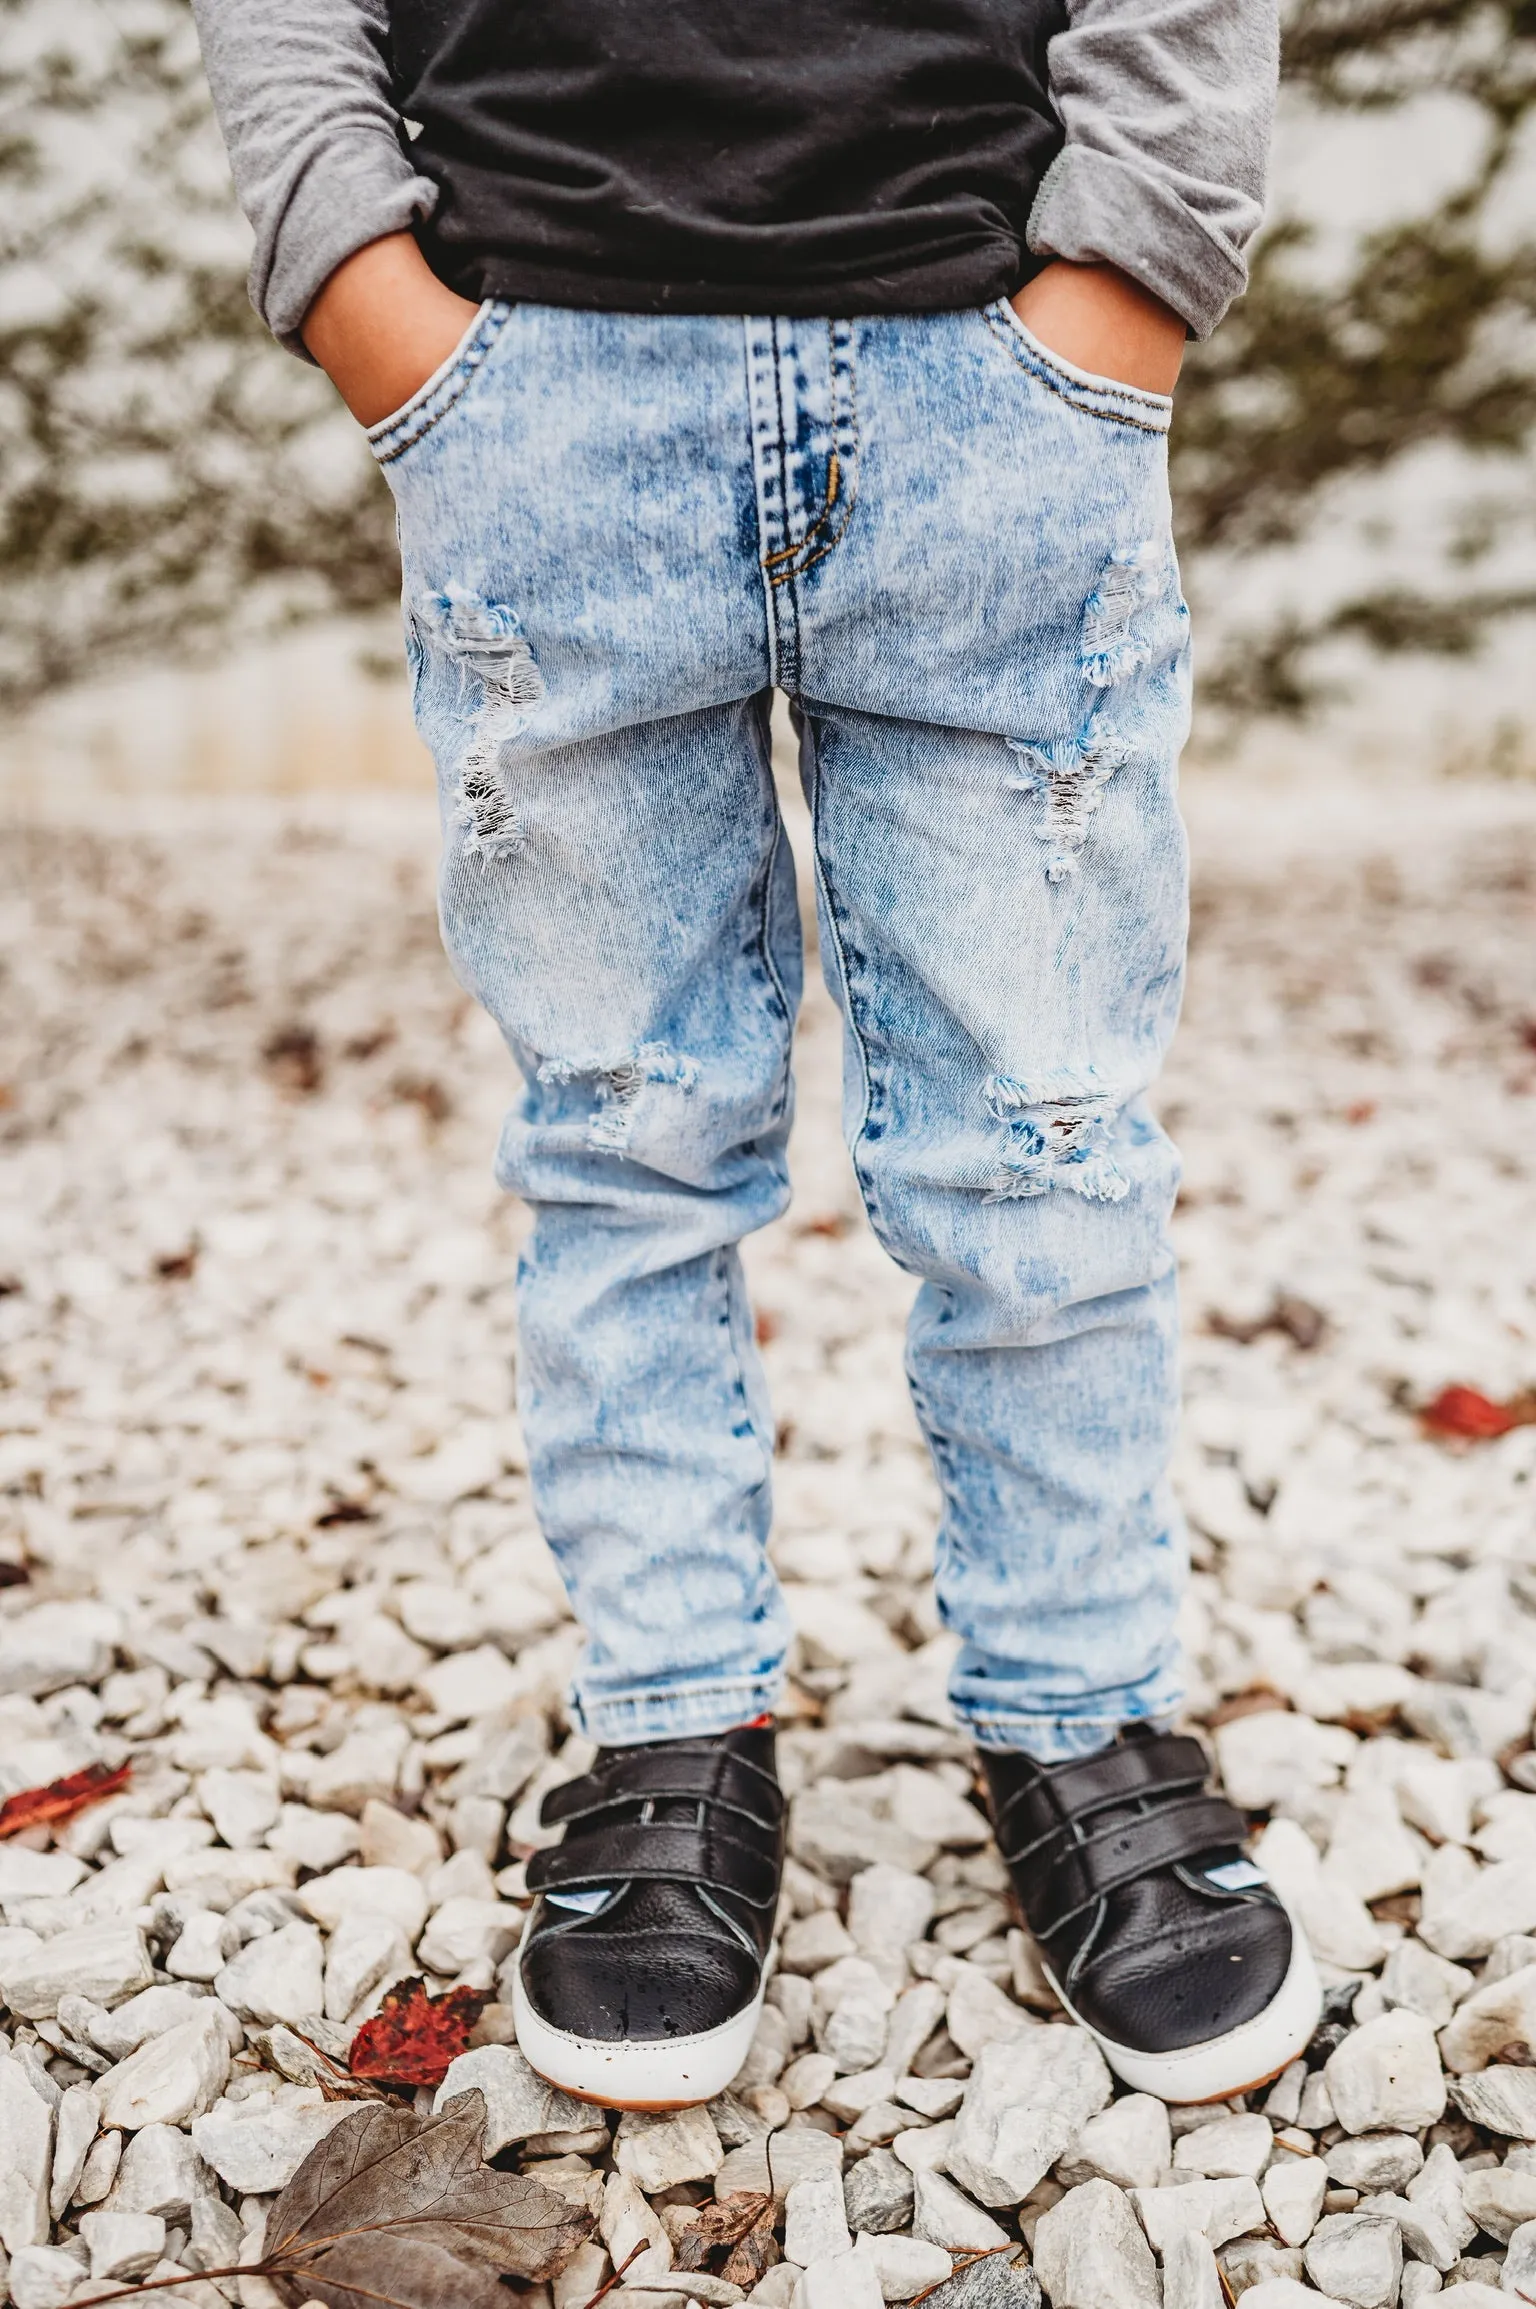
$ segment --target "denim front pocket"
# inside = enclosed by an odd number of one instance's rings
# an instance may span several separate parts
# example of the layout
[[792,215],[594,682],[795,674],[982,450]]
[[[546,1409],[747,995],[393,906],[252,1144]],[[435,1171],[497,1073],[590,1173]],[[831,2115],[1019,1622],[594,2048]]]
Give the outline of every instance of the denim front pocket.
[[486,300],[449,356],[400,407],[366,432],[371,451],[380,464],[388,465],[402,456],[445,418],[470,388],[485,365],[512,314],[513,306],[502,299]]
[[1008,299],[1003,298],[984,308],[982,317],[992,335],[1019,368],[1072,407],[1103,422],[1151,434],[1165,435],[1170,428],[1173,404],[1171,396],[1149,392],[1129,384],[1081,370],[1042,344],[1021,320]]

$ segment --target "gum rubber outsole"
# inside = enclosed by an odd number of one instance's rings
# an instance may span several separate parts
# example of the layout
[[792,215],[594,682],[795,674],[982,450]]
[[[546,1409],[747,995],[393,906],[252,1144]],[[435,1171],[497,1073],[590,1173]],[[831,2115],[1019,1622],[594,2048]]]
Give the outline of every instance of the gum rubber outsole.
[[1292,1916],[1293,1955],[1280,1991],[1262,2012],[1221,2037],[1165,2053],[1150,2053],[1117,2044],[1081,2018],[1047,1967],[1047,1977],[1070,2017],[1095,2037],[1112,2071],[1131,2088],[1182,2106],[1224,2100],[1272,2081],[1305,2050],[1322,2017],[1322,1991],[1311,1952],[1298,1921]]
[[518,2047],[537,2074],[575,2099],[618,2109],[654,2113],[685,2108],[717,2097],[735,2078],[749,2052],[765,1998],[762,1987],[750,2006],[713,2030],[675,2038],[634,2042],[588,2039],[556,2029],[534,2010],[518,1972],[514,1977],[514,2016]]

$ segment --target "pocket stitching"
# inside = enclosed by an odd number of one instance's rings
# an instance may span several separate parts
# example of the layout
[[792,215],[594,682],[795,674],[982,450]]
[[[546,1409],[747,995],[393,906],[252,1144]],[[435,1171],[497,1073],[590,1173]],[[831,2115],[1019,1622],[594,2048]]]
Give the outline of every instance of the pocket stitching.
[[513,311],[511,303],[495,299],[481,317],[452,368],[424,402],[414,409],[409,401],[396,417],[388,421],[382,434],[369,434],[370,449],[381,466],[393,462],[432,431],[462,398],[487,361]]
[[1008,306],[1009,319],[1000,317],[1006,299],[983,309],[982,317],[990,332],[1017,366],[1038,379],[1056,396],[1078,410],[1103,422],[1165,438],[1171,422],[1171,409],[1166,407],[1162,423],[1152,423],[1114,406],[1102,406],[1089,396],[1099,394],[1107,404],[1120,394],[1134,399],[1153,400],[1135,387],[1107,381],[1101,386],[1090,386],[1056,366],[1021,335]]

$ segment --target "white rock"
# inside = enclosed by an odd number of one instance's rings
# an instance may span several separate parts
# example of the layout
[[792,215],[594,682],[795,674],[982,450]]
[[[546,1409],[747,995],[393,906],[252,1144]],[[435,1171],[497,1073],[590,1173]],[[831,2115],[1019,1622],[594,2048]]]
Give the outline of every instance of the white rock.
[[223,2103],[192,2121],[192,2140],[199,2154],[220,2178],[241,2195],[270,2195],[286,2186],[311,2150],[356,2105],[345,2102],[324,2104],[315,2093],[312,2102],[279,2104],[265,2097],[236,2104]]
[[174,1978],[210,1982],[215,1980],[239,1948],[239,1930],[227,1924],[224,1916],[212,1909],[199,1909],[190,1915],[166,1958],[165,1968]]
[[[889,2101],[895,2090],[896,2080],[891,2068],[883,2066],[842,2077],[828,2087],[821,2100],[831,2114],[851,2124],[878,2102]],[[957,2091],[951,2106],[957,2105],[961,2094]]]
[[1125,2189],[1155,2186],[1173,2156],[1167,2104],[1148,2094],[1128,2093],[1088,2120],[1074,2143],[1056,2165],[1057,2178],[1069,2187],[1096,2176]]
[[1437,1843],[1467,1844],[1471,1838],[1473,1804],[1502,1785],[1496,1764],[1481,1758],[1454,1760],[1410,1750],[1412,1759],[1398,1772],[1396,1782],[1399,1807],[1403,1818]]
[[848,2254],[852,2243],[845,2211],[841,2179],[830,2171],[796,2181],[785,2193],[784,2251],[787,2258],[806,2269],[823,2260]]
[[837,2075],[837,2065],[830,2055],[812,2052],[800,2056],[783,2069],[777,2081],[793,2109],[805,2109],[815,2106]]
[[1263,2225],[1265,2214],[1257,2183],[1250,2179],[1195,2180],[1175,2186],[1133,2191],[1134,2204],[1153,2247],[1161,2256],[1171,2238],[1186,2228],[1196,2230],[1214,2247]]
[[1327,1962],[1349,1970],[1369,1970],[1382,1961],[1388,1943],[1366,1905],[1340,1881],[1325,1874],[1317,1850],[1303,1828],[1292,1819],[1272,1819],[1255,1845],[1253,1859],[1269,1876],[1286,1905],[1298,1916],[1314,1952]]
[[813,2018],[818,2046],[836,2059],[840,2071],[852,2073],[878,2065],[885,2050],[890,2012],[895,2000],[890,1986],[865,1958],[846,1957],[817,1974],[813,1986]]
[[1460,2000],[1474,1987],[1472,1973],[1434,1954],[1415,1937],[1405,1938],[1390,1952],[1380,1978],[1380,1990],[1386,2007],[1401,2006],[1419,2013],[1438,2030],[1450,2020]]
[[1227,2309],[1228,2297],[1222,2286],[1217,2262],[1211,2246],[1197,2231],[1180,2232],[1170,2243],[1163,2267],[1163,2309]]
[[426,1892],[418,1876],[396,1867],[342,1867],[312,1879],[300,1888],[298,1898],[308,1914],[327,1932],[335,1931],[345,1916],[361,1913],[389,1920],[414,1944],[427,1918]]
[[1044,2024],[1016,2004],[975,1963],[958,1963],[946,2008],[946,2027],[959,2049],[973,2061],[986,2044],[1007,2041]]
[[1326,2216],[1318,2223],[1303,2252],[1307,2277],[1321,2290],[1354,2305],[1356,2309],[1396,2309],[1403,2266],[1402,2234],[1395,2220],[1363,2211]]
[[49,2193],[49,2211],[54,2222],[60,2220],[72,2201],[99,2125],[98,2097],[94,2086],[74,2085],[64,2091],[55,2115],[55,2136]]
[[258,1844],[279,1821],[282,1808],[280,1785],[274,1776],[247,1770],[235,1771],[215,1768],[203,1773],[198,1783],[198,1798],[223,1843],[235,1849]]
[[1335,1813],[1324,1872],[1366,1903],[1416,1888],[1420,1881],[1425,1849],[1403,1822],[1391,1788],[1378,1787],[1346,1792]]
[[85,2273],[83,2262],[65,2249],[45,2246],[28,2246],[13,2255],[9,2273],[10,2298],[16,2309],[59,2309],[81,2285]]
[[1113,2082],[1093,2037],[1079,2028],[1037,2025],[1009,2043],[990,2043],[979,2055],[959,2113],[947,2162],[954,2179],[984,2204],[999,2206],[1019,2204],[1111,2097]]
[[1425,2157],[1416,2137],[1405,2133],[1376,2132],[1340,2140],[1326,2150],[1325,2162],[1330,2179],[1337,2185],[1370,2194],[1400,2190],[1421,2173]]
[[409,1943],[397,1925],[387,1919],[360,1911],[344,1916],[331,1937],[325,1959],[323,2011],[328,2018],[343,2022],[378,1990],[412,1972],[412,1955]]
[[310,1924],[297,1921],[269,1935],[250,1941],[219,1974],[214,1985],[217,1997],[243,2020],[264,2026],[280,2021],[297,2026],[312,2019],[322,2011],[324,1951],[319,1932]]
[[285,1803],[281,1808],[277,1823],[266,1838],[269,1848],[292,1859],[299,1867],[318,1872],[329,1872],[359,1851],[361,1839],[357,1824],[344,1813],[320,1811],[303,1804]]
[[185,1894],[187,1904],[227,1911],[252,1893],[266,1888],[291,1889],[297,1877],[297,1864],[289,1855],[266,1849],[231,1851],[216,1849],[186,1852],[167,1860],[162,1873],[168,1890]]
[[946,1993],[935,1980],[919,1980],[899,1996],[890,2016],[886,2037],[885,2060],[898,2075],[906,2073],[919,2050],[943,2020],[946,2006]]
[[1530,1932],[1536,1925],[1536,1859],[1499,1862],[1481,1871],[1462,1895],[1444,1906],[1430,1903],[1427,1887],[1419,1935],[1433,1951],[1451,1960],[1474,1960],[1486,1956],[1498,1940],[1509,1934]]
[[[1311,2286],[1287,2276],[1266,2279],[1246,2290],[1241,2297],[1250,2309],[1350,2309],[1350,2305],[1342,2303],[1335,2297],[1322,2294]],[[1480,2309],[1478,2304],[1469,2304],[1469,2309]]]
[[1500,2280],[1501,2288],[1518,2299],[1529,2301],[1536,2300],[1536,2219],[1519,2226],[1511,2236]]
[[74,2203],[84,2206],[101,2202],[113,2188],[123,2153],[124,2135],[116,2130],[98,2134],[87,2156],[74,2193]]
[[842,1958],[857,1953],[857,1944],[834,1909],[823,1909],[793,1920],[784,1933],[780,1946],[780,1964],[786,1971],[811,1975]]
[[869,2256],[850,2252],[842,2256],[822,2261],[803,2273],[793,2295],[794,2309],[882,2309],[883,2298],[878,2272]]
[[446,1975],[457,1974],[479,1961],[495,1966],[518,1944],[525,1919],[522,1909],[493,1900],[459,1897],[444,1901],[422,1934],[418,1946],[419,1959],[431,1970]]
[[151,2039],[101,2078],[98,2089],[102,2125],[132,2132],[151,2124],[179,2125],[209,2109],[223,2091],[230,2072],[231,2049],[226,2018],[210,2000],[197,2017]]
[[720,2169],[725,2153],[707,2107],[697,2106],[658,2116],[633,2111],[622,2116],[614,2140],[614,2158],[619,2172],[626,2174],[648,2195],[690,2181],[710,2178]]
[[1218,2118],[1182,2134],[1175,2148],[1172,2161],[1175,2167],[1209,2178],[1247,2178],[1257,2180],[1270,2160],[1273,2146],[1273,2131],[1265,2116],[1256,2113]]
[[353,1731],[332,1753],[319,1757],[305,1776],[303,1791],[311,1808],[360,1815],[369,1798],[391,1801],[398,1790],[401,1767],[411,1738],[403,1721],[395,1727]]
[[898,2159],[911,2171],[940,2171],[946,2167],[956,2130],[953,2119],[902,2130],[895,2134],[890,2145]]
[[194,2202],[216,2190],[215,2179],[187,2133],[172,2125],[157,2124],[144,2128],[130,2138],[121,2158],[112,2200],[114,2210],[158,2215],[167,2222],[186,2227]]
[[1233,1804],[1246,1811],[1267,1810],[1285,1800],[1338,1782],[1357,1745],[1353,1735],[1339,1727],[1314,1723],[1310,1718],[1287,1711],[1265,1710],[1239,1717],[1219,1727],[1213,1736],[1222,1782]]
[[1454,2080],[1450,2095],[1465,2115],[1488,2130],[1526,2141],[1536,2141],[1536,2069],[1500,2066]]
[[477,2046],[456,2058],[450,2065],[434,2097],[434,2109],[441,2112],[457,2095],[478,2089],[485,2097],[487,2113],[483,2152],[488,2159],[510,2144],[546,2133],[584,2128],[591,2114],[586,2104],[569,2097],[537,2075],[517,2047],[506,2045]]
[[612,2272],[607,2252],[602,2245],[589,2239],[553,2279],[551,2288],[553,2309],[584,2309]]
[[1507,2047],[1523,2048],[1526,2057],[1536,2045],[1536,1963],[1469,1993],[1440,2035],[1440,2050],[1446,2067],[1455,2073],[1468,2073],[1483,2069]]
[[645,2246],[626,2271],[627,2283],[643,2287],[665,2278],[673,2264],[673,2248],[663,2226],[632,2179],[615,2171],[606,2180],[599,2231],[615,2268],[623,2267],[637,2246]]
[[795,2127],[773,2135],[771,2180],[764,2140],[756,2139],[728,2152],[714,2178],[717,2199],[741,2192],[765,2193],[772,2187],[782,2194],[799,2179],[820,2171],[842,2172],[844,2151],[840,2137],[811,2127]]
[[90,2251],[90,2277],[96,2282],[145,2276],[163,2256],[167,2223],[156,2215],[100,2209],[83,2214],[78,2228]]
[[14,2257],[22,2248],[46,2245],[49,2232],[49,2194],[53,2157],[53,2109],[36,2088],[25,2066],[10,2054],[0,2054],[0,2246]]
[[113,1666],[113,1649],[121,1637],[121,1615],[109,1606],[92,1601],[44,1602],[0,1624],[0,1694],[44,1695],[70,1685],[97,1685]]
[[883,1816],[854,1792],[861,1783],[822,1781],[803,1789],[790,1803],[789,1849],[798,1860],[837,1883],[847,1883],[867,1867],[884,1863],[906,1873],[923,1874],[936,1857],[936,1845]]
[[952,2272],[952,2258],[941,2246],[910,2236],[861,2232],[853,2249],[871,2261],[876,2269],[883,2299],[889,2302],[908,2302],[918,2293],[944,2281]]
[[496,1645],[484,1644],[467,1651],[449,1654],[425,1670],[417,1679],[418,1687],[436,1713],[455,1722],[497,1714],[518,1699],[520,1687],[513,1665]]
[[153,1969],[144,1937],[136,1924],[124,1921],[88,1925],[56,1934],[35,1951],[22,1952],[12,1959],[0,1959],[0,1995],[17,2015],[32,2020],[54,2017],[61,1996],[76,1994],[108,2007],[152,1984]]
[[0,1845],[0,1904],[35,1898],[61,1898],[73,1892],[87,1873],[85,1862],[65,1851],[36,1852],[24,1846],[7,1842]]
[[1261,2189],[1264,2208],[1283,2244],[1297,2248],[1305,2243],[1320,2216],[1329,2178],[1325,2162],[1317,2157],[1297,2156],[1281,2151],[1264,2174]]
[[1323,2074],[1336,2119],[1351,2133],[1388,2129],[1417,2130],[1437,2121],[1444,2112],[1446,2091],[1433,2031],[1420,2015],[1401,2009],[1386,2013],[1353,2031],[1325,2062]]
[[914,2172],[914,2204],[912,2230],[914,2237],[958,2251],[966,2248],[986,2252],[1009,2243],[1008,2232],[949,2181],[936,2172],[919,2169]]
[[86,2027],[90,2043],[110,2059],[120,2062],[152,2037],[200,2016],[206,2000],[180,1988],[156,1983],[111,2011],[92,2015]]
[[847,1929],[859,1950],[869,1956],[896,1955],[926,1936],[937,1903],[934,1889],[923,1876],[885,1864],[867,1868],[853,1878],[849,1888]]
[[441,1863],[443,1856],[442,1837],[429,1820],[404,1814],[394,1805],[371,1798],[364,1806],[361,1814],[359,1856],[365,1866],[387,1865],[424,1875]]
[[1152,2254],[1126,2195],[1106,2180],[1096,2179],[1075,2187],[1041,2216],[1035,2230],[1033,2257],[1036,2272],[1053,2309],[1160,2309],[1162,2295]]

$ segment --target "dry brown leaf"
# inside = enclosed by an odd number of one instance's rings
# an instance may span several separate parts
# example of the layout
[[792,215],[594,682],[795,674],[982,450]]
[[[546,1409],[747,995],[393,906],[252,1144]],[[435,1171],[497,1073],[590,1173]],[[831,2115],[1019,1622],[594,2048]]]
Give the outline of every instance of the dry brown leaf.
[[315,2147],[271,2209],[261,2269],[291,2309],[312,2298],[338,2309],[384,2304],[386,2309],[506,2309],[501,2273],[541,2282],[562,2270],[593,2228],[593,2219],[527,2176],[499,2172],[481,2161],[486,2103],[478,2090],[457,2097],[436,2117],[376,2102],[355,2110]]
[[773,2208],[771,2199],[768,2207],[730,2252],[718,2274],[749,2292],[781,2257],[779,2244],[775,2233]]
[[772,2210],[773,2198],[762,2194],[745,2192],[703,2206],[675,2242],[675,2265],[680,2271],[695,2272],[706,2270],[709,2255],[720,2247],[735,2246]]

